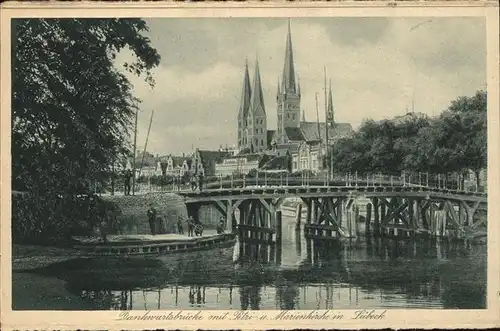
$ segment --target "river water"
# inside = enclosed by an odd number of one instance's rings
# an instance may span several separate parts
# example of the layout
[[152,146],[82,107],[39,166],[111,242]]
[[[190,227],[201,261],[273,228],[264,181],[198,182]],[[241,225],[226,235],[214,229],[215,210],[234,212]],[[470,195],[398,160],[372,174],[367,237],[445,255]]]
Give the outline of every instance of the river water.
[[126,309],[142,310],[147,309],[323,309],[412,308],[479,309],[486,308],[487,261],[487,245],[468,245],[425,240],[360,239],[343,242],[341,246],[334,246],[323,243],[308,243],[302,234],[296,232],[292,223],[288,222],[283,228],[282,256],[280,265],[266,260],[257,261],[251,258],[237,264],[233,263],[233,248],[166,256],[159,258],[136,258],[124,260],[110,259],[80,259],[55,264],[37,271],[45,277],[58,278],[64,281],[66,289],[73,295],[93,304],[91,309],[107,310]]

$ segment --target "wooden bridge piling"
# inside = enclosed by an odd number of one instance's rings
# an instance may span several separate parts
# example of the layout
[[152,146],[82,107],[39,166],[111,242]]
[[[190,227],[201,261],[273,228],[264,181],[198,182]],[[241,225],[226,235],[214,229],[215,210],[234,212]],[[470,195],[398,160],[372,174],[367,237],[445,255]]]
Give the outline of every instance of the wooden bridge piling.
[[296,219],[295,223],[296,227],[295,229],[299,231],[300,231],[301,227],[301,223],[302,209],[302,204],[299,203],[297,206],[296,211]]
[[368,203],[366,206],[366,210],[365,227],[365,236],[369,236],[372,235],[371,226],[372,207],[372,203]]
[[279,209],[277,212],[276,210],[276,258],[275,260],[276,264],[280,265],[281,264],[282,252],[282,213]]

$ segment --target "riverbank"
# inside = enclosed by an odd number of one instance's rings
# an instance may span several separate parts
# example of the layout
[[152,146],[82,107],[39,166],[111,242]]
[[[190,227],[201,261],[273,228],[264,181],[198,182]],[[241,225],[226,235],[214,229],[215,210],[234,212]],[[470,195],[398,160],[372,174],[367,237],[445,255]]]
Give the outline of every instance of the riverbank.
[[50,246],[32,245],[18,245],[14,244],[12,248],[12,272],[17,271],[30,270],[45,267],[51,264],[65,261],[79,257],[80,253],[76,250],[71,248],[62,248]]
[[88,310],[95,309],[94,304],[81,298],[67,290],[65,281],[55,278],[39,275],[29,272],[35,269],[46,267],[52,264],[71,260],[79,257],[79,252],[69,248],[61,248],[46,246],[22,245],[13,245],[12,252],[12,310]]

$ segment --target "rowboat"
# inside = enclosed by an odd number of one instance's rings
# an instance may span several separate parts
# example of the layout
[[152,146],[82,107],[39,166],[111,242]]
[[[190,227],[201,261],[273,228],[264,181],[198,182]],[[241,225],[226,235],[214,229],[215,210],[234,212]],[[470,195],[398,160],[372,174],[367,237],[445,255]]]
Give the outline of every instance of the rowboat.
[[190,237],[185,235],[173,234],[149,235],[108,235],[106,244],[100,238],[92,237],[73,237],[74,243],[73,247],[81,252],[85,256],[95,257],[102,256],[113,256],[117,257],[128,256],[154,256],[188,252],[214,249],[234,246],[236,242],[236,235],[229,233]]

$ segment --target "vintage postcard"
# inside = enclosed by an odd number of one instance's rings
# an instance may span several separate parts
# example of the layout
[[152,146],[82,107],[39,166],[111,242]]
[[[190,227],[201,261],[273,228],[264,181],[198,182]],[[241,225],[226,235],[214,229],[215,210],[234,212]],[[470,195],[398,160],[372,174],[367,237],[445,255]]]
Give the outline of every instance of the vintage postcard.
[[1,13],[1,199],[2,327],[9,329],[170,329],[415,328],[490,327],[500,325],[499,213],[499,76],[498,5],[491,2],[420,5],[410,2],[389,5],[357,2],[344,4],[309,3],[295,4],[214,4],[58,5],[5,4]]

